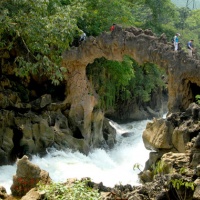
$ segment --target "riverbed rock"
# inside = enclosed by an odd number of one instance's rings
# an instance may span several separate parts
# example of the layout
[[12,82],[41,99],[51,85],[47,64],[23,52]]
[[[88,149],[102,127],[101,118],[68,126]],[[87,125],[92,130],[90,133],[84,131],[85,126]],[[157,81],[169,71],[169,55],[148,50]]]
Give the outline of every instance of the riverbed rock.
[[5,199],[9,196],[8,195],[5,188],[2,186],[0,186],[0,199]]
[[27,194],[20,199],[23,200],[40,200],[44,199],[44,193],[43,192],[39,192],[36,188],[32,188],[31,190],[26,193]]
[[[160,176],[163,185],[165,181],[168,182],[167,190],[168,195],[172,195],[176,190],[180,196],[184,196],[186,189],[185,187],[180,188],[179,190],[175,187],[169,187],[169,180],[174,181],[181,181],[185,184],[189,184],[187,191],[187,195],[186,199],[200,199],[199,190],[199,173],[200,155],[199,140],[200,136],[199,132],[200,127],[199,120],[199,105],[193,103],[188,106],[185,112],[181,112],[171,113],[164,119],[159,120],[155,120],[149,124],[147,124],[147,129],[143,132],[144,138],[145,146],[152,149],[157,152],[151,152],[150,155],[156,155],[154,156],[149,156],[149,159],[145,167],[145,169],[140,176],[144,175],[148,172],[147,170],[153,171],[157,170],[158,175],[154,176],[154,179]],[[160,146],[161,148],[162,140],[168,136],[171,140],[172,148],[168,148],[163,149],[158,147],[157,141],[161,140]],[[170,126],[175,127],[169,133],[168,131]],[[162,196],[160,193],[158,199],[162,199],[163,194]],[[159,137],[155,139],[155,135]],[[151,138],[150,135],[151,133],[153,137]],[[151,182],[154,183],[155,179]],[[169,127],[166,128],[167,124]]]
[[47,184],[51,182],[51,178],[49,176],[48,172],[45,171],[40,169],[39,166],[38,166],[34,164],[29,161],[27,156],[24,156],[20,159],[18,159],[17,164],[17,168],[16,175],[13,176],[13,183],[11,187],[11,191],[13,196],[21,197],[27,193],[30,190],[35,187],[38,182],[40,181],[45,184]]
[[143,141],[146,148],[150,150],[167,149],[169,149],[168,150],[173,148],[172,139],[172,134],[174,129],[173,124],[172,124],[164,119],[154,119],[153,122],[149,122],[146,127],[146,128],[143,133]]
[[[150,150],[161,151],[167,151],[178,152],[182,153],[186,152],[188,143],[190,142],[193,137],[197,136],[197,135],[200,130],[199,116],[200,110],[200,106],[194,103],[192,103],[185,112],[181,113],[172,113],[168,115],[166,119],[155,119],[147,124],[146,128],[143,133],[143,141],[146,148]],[[197,139],[196,142],[196,146],[198,146],[198,143],[199,139]],[[194,155],[194,156],[198,157],[198,153]]]

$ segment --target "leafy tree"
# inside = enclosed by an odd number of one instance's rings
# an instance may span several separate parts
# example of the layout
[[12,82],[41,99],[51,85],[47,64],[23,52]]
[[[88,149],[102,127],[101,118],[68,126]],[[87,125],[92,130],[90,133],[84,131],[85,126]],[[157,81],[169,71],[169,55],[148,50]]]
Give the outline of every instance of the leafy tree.
[[188,8],[184,7],[178,9],[179,14],[179,18],[176,20],[174,24],[176,28],[181,29],[181,30],[185,29],[185,22],[188,16],[189,16],[190,10]]
[[[153,31],[154,32],[160,35],[161,34],[169,28],[169,24],[172,28],[174,25],[174,21],[176,21],[178,14],[176,6],[173,4],[172,4],[170,0],[145,0],[145,5],[150,9],[150,13],[148,15],[148,19],[144,25],[144,27],[147,27],[152,29]],[[167,34],[166,34],[167,36],[169,35]]]
[[86,0],[87,13],[84,14],[83,18],[79,19],[78,26],[86,32],[87,34],[95,36],[99,35],[101,32],[105,31],[109,31],[110,26],[114,23],[119,24],[124,26],[127,25],[129,26],[133,24],[135,20],[132,14],[131,6],[129,2],[125,0],[114,0],[110,1],[106,0],[96,0],[90,1],[92,0]]
[[114,107],[117,101],[128,101],[134,99],[141,103],[149,101],[153,90],[158,87],[163,87],[163,82],[161,79],[161,77],[164,72],[159,69],[156,65],[149,63],[144,64],[143,66],[139,66],[134,60],[127,56],[125,56],[123,62],[112,61],[108,61],[104,58],[98,59],[97,58],[93,64],[88,65],[87,70],[87,74],[90,80],[93,84],[100,98],[100,107],[105,109],[105,110],[109,108]]
[[84,4],[77,0],[72,1],[60,0],[41,1],[39,0],[5,0],[0,2],[0,31],[1,35],[0,42],[0,48],[9,50],[14,49],[23,50],[23,52],[18,52],[15,62],[17,63],[16,74],[21,77],[27,77],[31,74],[38,74],[46,76],[51,79],[54,84],[59,84],[59,81],[63,81],[63,73],[64,69],[60,67],[61,55],[63,51],[69,47],[73,40],[75,33],[80,30],[77,25],[77,19],[81,17],[86,12]]
[[149,101],[151,97],[151,93],[157,88],[162,87],[164,86],[163,82],[161,78],[164,73],[163,71],[158,68],[159,67],[151,63],[145,63],[144,65],[140,66],[135,62],[134,61],[133,66],[135,73],[135,77],[132,78],[128,87],[127,88],[130,92],[132,101],[134,98],[138,103],[147,102]]
[[170,0],[145,0],[145,4],[151,9],[152,13],[152,17],[151,19],[153,24],[156,25],[163,23],[169,23],[171,21],[172,17],[174,17],[176,13],[175,10],[174,4],[172,4]]
[[96,59],[93,64],[88,65],[87,70],[87,75],[92,83],[93,83],[95,89],[99,95],[100,99],[100,103],[99,106],[104,109],[107,109],[112,107],[115,105],[116,99],[119,95],[120,91],[123,90],[127,92],[126,94],[126,98],[128,98],[128,92],[125,87],[129,84],[129,82],[134,75],[134,72],[132,66],[132,60],[131,60],[127,57],[125,57],[123,62],[111,61],[109,61],[103,58],[100,59]]
[[194,41],[194,46],[196,50],[197,51],[195,53],[198,58],[200,55],[199,48],[200,50],[200,42],[199,44],[200,38],[200,33],[199,35],[200,29],[200,23],[198,19],[200,16],[200,10],[191,10],[187,12],[187,17],[185,18],[184,25],[184,29],[182,29],[181,40],[181,41],[184,45],[184,49],[186,50],[186,45],[189,40],[193,39]]

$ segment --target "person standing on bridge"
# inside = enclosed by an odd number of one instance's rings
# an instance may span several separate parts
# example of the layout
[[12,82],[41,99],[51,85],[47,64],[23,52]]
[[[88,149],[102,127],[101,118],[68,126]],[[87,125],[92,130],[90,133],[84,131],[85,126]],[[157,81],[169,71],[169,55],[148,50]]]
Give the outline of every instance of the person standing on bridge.
[[113,22],[113,24],[110,28],[111,33],[115,28],[116,23],[115,25]]
[[79,40],[79,44],[86,39],[86,32],[85,34],[82,30],[81,32],[81,35]]
[[194,51],[193,45],[193,41],[195,40],[192,40],[188,41],[187,46],[189,58],[190,57],[194,56],[193,55],[193,49]]
[[177,51],[178,50],[179,38],[180,34],[179,33],[176,33],[175,37],[174,35],[174,50]]

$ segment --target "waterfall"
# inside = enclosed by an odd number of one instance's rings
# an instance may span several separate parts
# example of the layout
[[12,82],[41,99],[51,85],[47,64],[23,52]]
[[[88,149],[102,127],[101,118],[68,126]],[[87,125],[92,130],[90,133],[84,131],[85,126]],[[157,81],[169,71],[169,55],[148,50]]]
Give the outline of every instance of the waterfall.
[[[79,152],[73,152],[72,150],[68,149],[64,151],[60,151],[55,149],[48,149],[46,156],[42,157],[37,156],[33,156],[31,162],[37,165],[42,169],[48,171],[50,176],[54,182],[64,182],[68,178],[77,178],[90,177],[92,181],[97,183],[102,182],[105,186],[112,187],[116,184],[125,184],[138,185],[139,183],[138,177],[139,169],[133,170],[134,164],[140,164],[142,170],[144,167],[145,163],[148,159],[149,151],[145,149],[142,139],[142,134],[146,127],[148,120],[143,120],[141,121],[134,122],[123,124],[117,124],[116,122],[110,121],[110,123],[116,130],[117,134],[116,138],[117,142],[114,148],[110,150],[100,149],[95,149],[87,156]],[[8,194],[10,194],[10,187],[12,184],[12,176],[16,174],[16,164],[12,165],[8,165],[0,166],[0,185],[5,187]]]

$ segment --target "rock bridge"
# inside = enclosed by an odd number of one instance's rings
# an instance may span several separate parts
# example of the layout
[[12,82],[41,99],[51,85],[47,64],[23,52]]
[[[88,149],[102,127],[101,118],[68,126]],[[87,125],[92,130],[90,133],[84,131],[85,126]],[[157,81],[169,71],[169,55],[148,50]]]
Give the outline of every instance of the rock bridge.
[[172,48],[172,44],[167,42],[166,36],[163,33],[160,37],[156,37],[150,30],[144,30],[133,27],[123,29],[120,26],[116,26],[115,30],[111,33],[105,32],[97,37],[89,37],[78,47],[73,47],[69,50],[63,53],[63,67],[67,68],[68,71],[66,75],[67,83],[65,104],[66,103],[70,104],[69,116],[81,130],[83,136],[87,138],[90,134],[87,133],[91,132],[91,123],[98,119],[100,120],[103,116],[99,113],[95,115],[93,109],[99,99],[86,76],[86,66],[94,61],[94,59],[104,57],[109,60],[123,61],[123,55],[128,55],[141,64],[148,62],[154,63],[165,70],[168,76],[168,92],[169,96],[168,103],[168,108],[169,112],[181,111],[187,108],[190,103],[194,101],[195,95],[200,94],[200,61],[189,57],[184,51],[174,52]]

